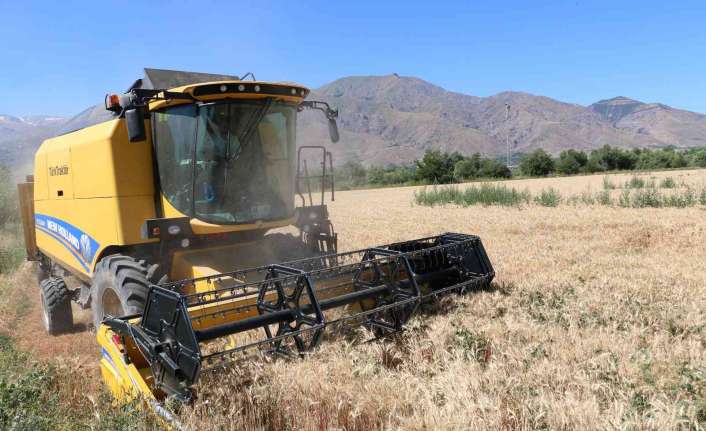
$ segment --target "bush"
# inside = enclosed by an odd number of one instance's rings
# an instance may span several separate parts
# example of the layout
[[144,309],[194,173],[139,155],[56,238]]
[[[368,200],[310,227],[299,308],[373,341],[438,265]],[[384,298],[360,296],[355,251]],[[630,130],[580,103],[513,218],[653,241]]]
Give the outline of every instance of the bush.
[[562,199],[559,191],[551,187],[547,189],[543,189],[539,195],[535,197],[534,202],[542,206],[549,207],[556,207],[560,204]]
[[632,199],[628,199],[627,203],[623,205],[622,201],[620,205],[626,207],[631,206],[635,208],[643,208],[647,207],[658,208],[662,206],[662,200],[659,192],[655,189],[638,190],[633,194]]
[[611,206],[614,204],[613,203],[610,192],[608,190],[604,190],[597,195],[597,201],[602,205],[607,206]]
[[625,183],[624,188],[629,189],[641,189],[647,187],[654,188],[654,182],[650,182],[646,181],[641,177],[633,176],[629,181]]
[[612,190],[616,188],[615,184],[611,181],[609,177],[605,176],[604,178],[603,176],[603,186],[604,190]]
[[550,155],[546,153],[543,149],[538,149],[523,158],[520,162],[519,168],[524,175],[531,176],[546,176],[555,171],[554,162]]
[[694,192],[689,188],[688,188],[681,193],[676,193],[665,196],[662,203],[666,207],[670,207],[685,208],[695,206],[697,199]]

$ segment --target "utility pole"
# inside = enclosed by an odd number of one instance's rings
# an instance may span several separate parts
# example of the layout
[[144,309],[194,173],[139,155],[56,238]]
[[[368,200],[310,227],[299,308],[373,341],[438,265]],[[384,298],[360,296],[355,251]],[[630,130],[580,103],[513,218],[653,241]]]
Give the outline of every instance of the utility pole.
[[509,143],[510,139],[510,122],[509,124],[511,105],[508,103],[505,104],[506,110],[506,125],[507,129],[506,140],[506,164],[509,169],[510,167],[510,147]]

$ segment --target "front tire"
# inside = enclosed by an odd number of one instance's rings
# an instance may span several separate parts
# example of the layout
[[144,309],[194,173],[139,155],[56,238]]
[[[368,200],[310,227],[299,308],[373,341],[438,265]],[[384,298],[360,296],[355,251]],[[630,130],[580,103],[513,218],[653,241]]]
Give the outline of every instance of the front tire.
[[45,330],[52,335],[56,335],[71,331],[73,327],[73,317],[71,305],[71,293],[68,289],[62,277],[51,276],[43,279],[40,283],[40,296],[42,307],[43,319]]
[[135,314],[139,314],[143,312],[149,287],[156,276],[157,265],[148,266],[144,261],[139,261],[131,257],[117,254],[105,257],[97,265],[93,277],[93,281],[91,289],[91,300],[94,325],[97,331],[105,316],[121,317]]

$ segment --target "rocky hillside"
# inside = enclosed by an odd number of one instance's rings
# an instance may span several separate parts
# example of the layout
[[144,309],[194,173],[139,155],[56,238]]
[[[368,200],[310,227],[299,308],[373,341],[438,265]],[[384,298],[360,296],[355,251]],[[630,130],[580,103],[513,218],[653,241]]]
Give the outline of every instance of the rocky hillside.
[[589,108],[600,115],[605,120],[618,129],[628,131],[636,135],[647,136],[656,141],[661,145],[675,145],[681,147],[702,146],[706,145],[706,116],[702,114],[676,109],[660,103],[644,103],[625,97],[617,97],[612,99],[600,101],[593,104]]
[[[520,92],[506,92],[488,97],[479,97],[451,92],[420,79],[393,75],[384,76],[350,77],[337,80],[313,91],[310,98],[327,101],[340,110],[339,122],[342,138],[339,144],[329,146],[338,162],[353,159],[369,164],[406,163],[418,157],[428,149],[435,148],[467,154],[479,152],[486,156],[504,155],[508,136],[512,153],[527,152],[540,147],[554,154],[568,148],[592,149],[607,144],[622,147],[657,147],[671,145],[679,147],[706,146],[706,116],[656,103],[644,103],[623,97],[600,101],[587,107]],[[30,162],[33,152],[44,138],[60,130],[70,130],[81,126],[76,119],[101,114],[90,108],[72,120],[48,117],[33,117],[21,118],[0,116],[0,163],[23,166]],[[300,144],[319,145],[328,142],[326,124],[319,112],[304,112],[298,130]]]
[[[520,92],[506,92],[488,97],[478,97],[451,92],[417,78],[390,75],[388,76],[343,78],[317,89],[310,97],[323,99],[340,108],[343,143],[336,151],[340,158],[357,158],[365,162],[381,164],[405,162],[416,158],[429,148],[439,148],[450,151],[457,150],[466,154],[478,151],[488,156],[504,154],[509,136],[511,152],[527,152],[540,147],[554,154],[566,148],[580,148],[588,150],[607,144],[621,147],[706,146],[706,115],[674,109],[662,104],[647,104],[623,98],[602,101],[587,107]],[[323,122],[316,116],[308,115],[300,129],[302,140],[308,143],[324,142],[325,130]],[[510,104],[509,120],[507,109]]]

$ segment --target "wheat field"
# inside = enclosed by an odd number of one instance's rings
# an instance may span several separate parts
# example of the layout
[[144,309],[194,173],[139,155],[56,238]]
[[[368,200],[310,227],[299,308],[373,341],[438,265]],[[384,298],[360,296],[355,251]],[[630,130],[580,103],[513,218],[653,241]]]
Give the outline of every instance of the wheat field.
[[[480,235],[497,272],[495,290],[445,300],[439,312],[417,316],[403,336],[387,342],[354,345],[343,341],[325,344],[308,360],[250,364],[235,368],[224,386],[222,376],[215,378],[213,390],[207,378],[200,386],[209,399],[182,413],[186,423],[212,428],[313,429],[703,429],[706,425],[706,231],[706,207],[651,209],[614,208],[601,206],[567,205],[551,208],[533,205],[517,208],[493,207],[423,207],[412,204],[415,187],[340,192],[329,208],[344,250],[452,231]],[[604,175],[579,177],[506,181],[506,185],[536,192],[546,187],[558,188],[564,196],[603,188]],[[658,181],[669,175],[680,183],[701,187],[706,181],[706,170],[640,174]],[[613,183],[627,182],[633,174],[609,176]]]
[[[403,335],[383,342],[354,343],[343,337],[324,344],[307,360],[265,360],[239,364],[222,374],[205,376],[198,385],[199,399],[193,406],[180,408],[178,414],[185,426],[195,429],[240,429],[369,430],[374,429],[447,430],[706,429],[706,207],[699,205],[687,208],[631,208],[562,204],[552,209],[533,204],[516,207],[448,206],[426,207],[413,204],[415,187],[339,192],[329,208],[343,251],[450,231],[480,235],[497,274],[493,289],[445,299],[431,310],[414,318]],[[508,187],[527,188],[533,193],[552,186],[565,196],[603,189],[604,175],[506,181]],[[640,173],[645,179],[672,177],[679,183],[702,188],[706,182],[706,170]],[[609,175],[614,183],[627,182],[633,175]],[[83,353],[83,368],[94,353]],[[88,374],[98,380],[95,369]]]

